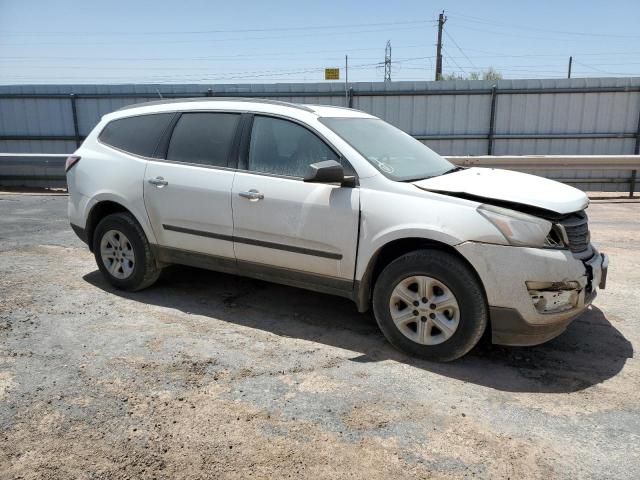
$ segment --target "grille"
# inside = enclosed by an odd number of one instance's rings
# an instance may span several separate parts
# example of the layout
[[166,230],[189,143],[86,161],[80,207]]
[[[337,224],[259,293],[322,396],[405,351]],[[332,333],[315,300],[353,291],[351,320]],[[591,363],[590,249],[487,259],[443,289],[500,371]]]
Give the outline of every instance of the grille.
[[563,226],[566,233],[566,238],[570,250],[575,253],[585,252],[589,248],[590,240],[590,234],[588,226],[588,218],[585,212],[581,211],[573,214],[558,223]]

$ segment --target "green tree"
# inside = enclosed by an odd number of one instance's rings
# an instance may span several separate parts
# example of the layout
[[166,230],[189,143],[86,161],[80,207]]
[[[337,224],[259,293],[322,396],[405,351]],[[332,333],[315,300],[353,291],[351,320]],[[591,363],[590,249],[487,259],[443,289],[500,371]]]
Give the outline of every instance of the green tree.
[[452,73],[443,75],[442,79],[445,80],[499,80],[503,79],[503,75],[495,69],[493,67],[489,67],[486,71],[482,72],[471,72],[466,75]]

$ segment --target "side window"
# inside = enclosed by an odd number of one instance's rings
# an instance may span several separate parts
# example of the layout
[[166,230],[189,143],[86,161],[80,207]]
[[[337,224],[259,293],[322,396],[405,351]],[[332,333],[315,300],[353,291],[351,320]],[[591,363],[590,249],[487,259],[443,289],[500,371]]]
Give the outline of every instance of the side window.
[[321,140],[314,134],[305,128],[293,122],[272,117],[254,116],[249,149],[249,170],[259,172],[298,177],[303,177],[309,164],[327,160],[338,160],[336,154]]
[[206,165],[227,167],[240,115],[233,113],[183,113],[174,128],[170,141],[167,153],[167,159],[177,161]]
[[148,157],[152,156],[154,152],[162,134],[169,124],[174,114],[172,113],[161,113],[163,114],[142,115],[114,120],[107,124],[98,137],[100,141],[106,144],[130,153]]

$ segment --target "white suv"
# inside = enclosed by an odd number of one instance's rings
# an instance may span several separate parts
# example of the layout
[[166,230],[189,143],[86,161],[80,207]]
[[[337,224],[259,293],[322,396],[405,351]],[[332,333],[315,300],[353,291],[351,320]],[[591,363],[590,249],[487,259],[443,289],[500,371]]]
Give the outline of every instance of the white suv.
[[351,298],[362,313],[372,307],[381,330],[394,346],[412,354],[444,361],[460,357],[473,348],[487,330],[495,344],[532,346],[557,336],[595,298],[597,288],[604,288],[608,260],[591,245],[585,213],[589,198],[577,189],[535,176],[503,170],[456,167],[417,140],[372,115],[351,109],[250,99],[199,99],[141,103],[104,116],[66,165],[69,194],[68,215],[74,231],[89,245],[105,278],[119,289],[138,290],[152,285],[165,265],[177,263],[248,276]]

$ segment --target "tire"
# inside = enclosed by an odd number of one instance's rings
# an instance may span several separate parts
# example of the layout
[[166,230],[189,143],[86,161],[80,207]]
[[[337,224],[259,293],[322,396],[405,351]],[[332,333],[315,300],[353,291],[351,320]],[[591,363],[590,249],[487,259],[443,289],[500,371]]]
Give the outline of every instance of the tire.
[[454,360],[465,355],[478,343],[486,329],[488,321],[488,310],[483,288],[472,269],[454,255],[438,250],[423,249],[408,253],[398,258],[385,267],[375,283],[373,295],[373,309],[376,320],[384,335],[394,347],[406,353],[427,359],[445,362]]
[[[133,216],[128,213],[115,213],[105,217],[97,224],[93,237],[93,252],[99,269],[110,284],[119,289],[134,291],[143,289],[153,284],[159,277],[161,270],[157,264],[149,243],[143,230]],[[103,256],[103,251],[108,252],[116,257]]]

